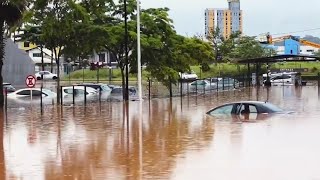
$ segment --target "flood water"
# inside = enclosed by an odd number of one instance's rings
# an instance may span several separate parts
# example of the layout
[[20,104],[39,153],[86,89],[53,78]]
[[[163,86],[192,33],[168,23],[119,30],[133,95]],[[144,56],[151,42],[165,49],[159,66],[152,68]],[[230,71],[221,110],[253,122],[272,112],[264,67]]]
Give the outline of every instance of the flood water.
[[[280,179],[315,180],[320,179],[320,99],[318,87],[273,87],[269,90],[262,88],[231,91],[212,95],[167,99],[156,99],[143,101],[143,117],[139,116],[139,102],[130,102],[128,107],[122,102],[91,104],[87,107],[79,106],[74,107],[68,106],[61,108],[46,106],[42,116],[38,107],[18,108],[10,108],[1,125],[0,161],[0,179],[47,180],[80,180],[163,179],[183,180],[242,179],[246,180],[267,179]],[[268,101],[286,110],[294,110],[294,114],[272,116],[267,118],[244,121],[226,118],[222,119],[216,119],[205,114],[210,109],[221,104],[239,100],[255,100]]]

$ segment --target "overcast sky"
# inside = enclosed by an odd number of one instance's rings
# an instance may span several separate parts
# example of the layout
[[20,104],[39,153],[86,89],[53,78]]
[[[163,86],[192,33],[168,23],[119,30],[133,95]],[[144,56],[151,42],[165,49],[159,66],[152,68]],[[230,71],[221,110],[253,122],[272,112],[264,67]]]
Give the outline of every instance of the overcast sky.
[[[243,26],[244,34],[249,35],[258,35],[262,33],[270,32],[272,34],[293,32],[317,28],[320,28],[320,0],[256,0],[240,0],[244,16],[243,19]],[[204,34],[204,10],[207,8],[227,8],[228,5],[227,0],[141,0],[142,8],[159,7],[166,7],[170,8],[170,16],[174,21],[175,28],[179,34],[191,36],[195,34]],[[308,34],[320,37],[320,29],[316,30],[304,32],[291,33],[289,34],[302,36]]]

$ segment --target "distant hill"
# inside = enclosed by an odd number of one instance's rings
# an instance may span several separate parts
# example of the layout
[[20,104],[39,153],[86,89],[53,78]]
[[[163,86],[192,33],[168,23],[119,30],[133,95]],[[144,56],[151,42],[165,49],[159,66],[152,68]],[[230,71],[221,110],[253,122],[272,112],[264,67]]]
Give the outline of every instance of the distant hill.
[[[315,43],[320,44],[320,38],[319,37],[315,37],[311,35],[307,35],[301,39],[304,39],[308,41],[314,42]],[[280,41],[282,42],[275,42],[274,45],[277,46],[284,46],[284,41]]]

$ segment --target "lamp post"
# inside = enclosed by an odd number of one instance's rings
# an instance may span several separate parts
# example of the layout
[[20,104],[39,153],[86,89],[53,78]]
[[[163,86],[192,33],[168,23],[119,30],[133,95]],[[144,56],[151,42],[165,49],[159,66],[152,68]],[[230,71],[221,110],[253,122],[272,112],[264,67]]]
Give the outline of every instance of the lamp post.
[[138,77],[138,88],[139,100],[142,101],[142,77],[141,56],[141,51],[140,34],[140,0],[137,0],[137,55]]
[[140,33],[140,0],[137,0],[137,57],[138,75],[138,86],[139,104],[139,120],[140,118],[139,125],[139,163],[140,179],[142,179],[143,169],[143,130],[142,132],[143,124],[143,118],[142,111],[143,113],[142,106],[142,77],[141,58],[141,52]]
[[124,13],[125,29],[125,76],[126,74],[125,81],[125,92],[124,94],[125,98],[124,96],[125,101],[128,101],[129,100],[128,87],[128,78],[129,74],[127,73],[129,73],[128,66],[128,34],[127,17],[127,0],[124,0]]

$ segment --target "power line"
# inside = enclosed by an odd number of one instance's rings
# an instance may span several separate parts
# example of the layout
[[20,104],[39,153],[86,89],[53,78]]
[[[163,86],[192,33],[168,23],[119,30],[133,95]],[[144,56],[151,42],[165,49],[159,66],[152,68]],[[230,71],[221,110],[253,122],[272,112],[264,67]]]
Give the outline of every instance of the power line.
[[296,33],[305,32],[317,30],[320,30],[320,28],[312,28],[314,29],[309,29],[297,31],[288,32],[284,33],[280,33],[270,34],[273,35],[278,35],[289,34]]

